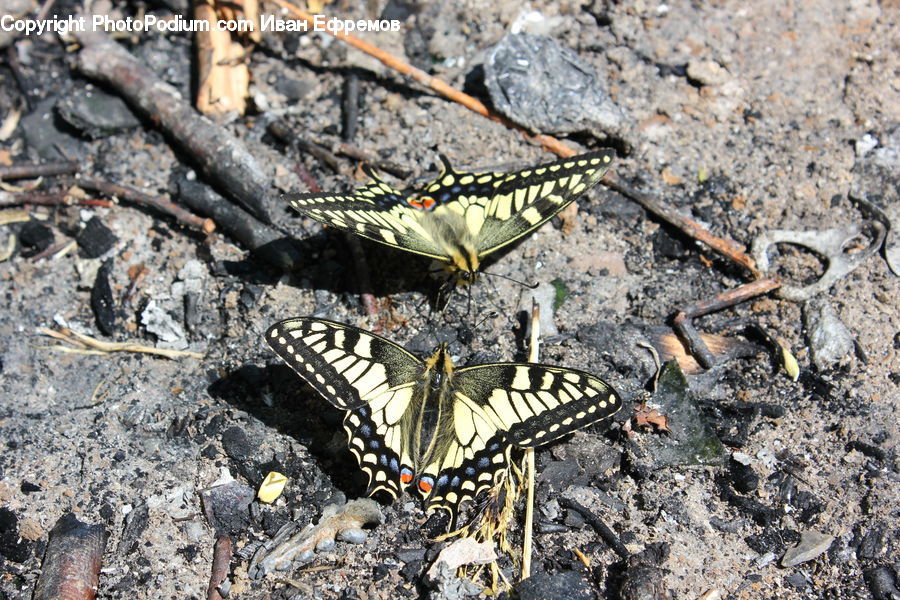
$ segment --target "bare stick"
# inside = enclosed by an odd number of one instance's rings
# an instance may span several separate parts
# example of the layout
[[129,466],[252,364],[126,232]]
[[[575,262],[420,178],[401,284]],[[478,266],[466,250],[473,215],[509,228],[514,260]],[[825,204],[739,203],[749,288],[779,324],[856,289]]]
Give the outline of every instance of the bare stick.
[[82,188],[92,190],[108,196],[150,207],[162,213],[170,216],[180,223],[191,228],[199,230],[206,234],[212,233],[216,228],[215,224],[211,219],[199,217],[187,211],[181,207],[162,197],[149,195],[129,187],[123,186],[100,180],[88,178],[79,178],[75,179],[65,179],[61,182],[66,185],[75,185]]
[[714,235],[707,229],[692,219],[682,215],[672,207],[617,180],[614,175],[608,174],[602,182],[608,187],[620,193],[640,205],[652,214],[675,227],[690,237],[703,243],[740,266],[746,269],[756,278],[761,277],[754,260],[741,249],[733,240],[721,238]]
[[738,304],[756,296],[762,295],[780,287],[782,283],[776,277],[757,280],[725,292],[710,300],[702,301],[687,307],[677,313],[674,319],[673,326],[686,342],[691,353],[704,368],[708,369],[715,365],[715,358],[692,324],[692,319]]
[[269,194],[271,183],[245,145],[228,132],[194,110],[181,96],[175,88],[163,81],[119,45],[100,32],[88,31],[76,34],[84,47],[79,54],[78,67],[86,76],[111,86],[131,104],[155,123],[192,157],[213,184],[265,222],[270,222],[263,200]]
[[224,582],[230,569],[230,564],[232,556],[232,543],[230,538],[226,535],[222,535],[216,541],[214,547],[214,552],[210,579],[207,592],[207,600],[222,600],[222,597],[218,590],[219,586]]
[[55,161],[39,164],[25,164],[4,166],[0,166],[0,180],[9,180],[33,178],[44,176],[51,176],[76,172],[80,169],[80,164],[76,161]]
[[[530,575],[533,539],[533,520],[535,484],[535,469],[534,448],[527,448],[525,452],[527,487],[526,508],[524,530],[523,551],[521,580],[527,579]],[[529,362],[535,363],[539,361],[540,338],[540,306],[533,300],[532,305],[530,342],[529,347]]]
[[285,271],[296,269],[302,261],[302,257],[291,241],[283,234],[262,222],[239,206],[226,201],[210,187],[198,181],[191,181],[186,178],[178,182],[179,199],[195,211],[209,216],[230,236],[266,262]]
[[108,537],[106,530],[102,525],[90,525],[81,522],[70,512],[59,518],[50,533],[48,546],[43,561],[41,573],[36,584],[33,596],[34,600],[68,599],[73,600],[93,600],[96,594],[103,553]]
[[609,527],[588,509],[576,501],[565,497],[559,498],[559,504],[565,508],[574,510],[580,514],[612,550],[622,559],[627,559],[630,555],[629,551]]

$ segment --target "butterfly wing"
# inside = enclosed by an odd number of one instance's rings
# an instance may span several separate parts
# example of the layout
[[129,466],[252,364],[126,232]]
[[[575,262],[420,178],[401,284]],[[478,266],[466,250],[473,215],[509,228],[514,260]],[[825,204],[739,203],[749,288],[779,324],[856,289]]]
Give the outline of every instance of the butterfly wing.
[[349,446],[362,468],[369,476],[369,494],[383,489],[396,498],[405,484],[403,474],[412,473],[409,437],[408,408],[421,404],[421,388],[417,385],[424,367],[422,361],[398,345],[354,327],[320,319],[296,318],[277,323],[267,331],[266,340],[270,347],[299,375],[336,407],[346,411],[344,425],[349,437]]
[[587,373],[558,367],[533,364],[501,363],[464,368],[454,372],[451,386],[452,402],[452,435],[447,435],[441,449],[422,471],[435,482],[429,498],[429,508],[444,508],[454,517],[459,503],[492,486],[498,474],[508,468],[507,450],[510,445],[527,449],[547,443],[589,424],[609,417],[621,408],[621,398],[607,383]]
[[476,238],[476,251],[481,258],[521,238],[539,227],[600,181],[608,170],[615,155],[613,149],[603,149],[508,174],[496,184],[496,189],[484,207],[484,222]]
[[395,189],[383,181],[367,166],[364,171],[373,181],[351,194],[309,193],[283,195],[295,210],[322,223],[372,240],[386,245],[444,261],[450,261],[445,250],[433,237],[433,233],[422,222],[424,216],[429,213],[408,205],[404,193]]

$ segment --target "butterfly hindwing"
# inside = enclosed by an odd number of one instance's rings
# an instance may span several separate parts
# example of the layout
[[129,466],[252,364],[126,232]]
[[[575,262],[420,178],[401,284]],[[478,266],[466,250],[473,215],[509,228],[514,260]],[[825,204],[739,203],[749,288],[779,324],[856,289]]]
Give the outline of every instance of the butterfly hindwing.
[[580,371],[538,364],[503,363],[470,367],[457,370],[452,377],[452,435],[430,467],[426,465],[425,472],[433,472],[434,487],[428,499],[429,508],[444,508],[455,518],[458,504],[493,486],[497,476],[508,468],[508,446],[527,448],[548,443],[589,424],[609,417],[621,407],[621,400],[608,384],[589,374]]
[[421,223],[423,212],[408,205],[404,193],[393,188],[378,178],[370,168],[365,171],[374,180],[351,194],[308,193],[300,194],[285,194],[285,198],[295,210],[324,224],[397,248],[441,260],[445,260],[445,252],[435,241],[430,233]]

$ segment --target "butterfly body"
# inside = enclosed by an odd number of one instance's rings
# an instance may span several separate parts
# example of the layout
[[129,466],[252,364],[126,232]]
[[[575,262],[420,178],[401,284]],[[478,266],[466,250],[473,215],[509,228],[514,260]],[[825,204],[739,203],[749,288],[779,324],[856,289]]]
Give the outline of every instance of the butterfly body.
[[485,257],[532,232],[601,180],[615,156],[612,150],[604,149],[511,173],[473,173],[456,171],[443,155],[441,174],[421,190],[395,190],[370,169],[365,169],[372,181],[352,194],[289,194],[285,196],[295,210],[320,222],[402,250],[429,257],[443,263],[457,284],[473,283]]
[[559,367],[526,363],[501,363],[455,368],[446,346],[441,346],[428,360],[422,361],[395,343],[357,328],[314,318],[297,318],[279,322],[268,330],[265,340],[282,359],[333,405],[345,411],[344,423],[350,449],[369,478],[368,494],[382,490],[394,497],[411,485],[428,501],[428,509],[445,508],[454,519],[460,503],[493,485],[498,475],[507,469],[510,446],[526,448],[541,445],[593,422],[609,417],[621,406],[621,399],[607,383],[587,373]]

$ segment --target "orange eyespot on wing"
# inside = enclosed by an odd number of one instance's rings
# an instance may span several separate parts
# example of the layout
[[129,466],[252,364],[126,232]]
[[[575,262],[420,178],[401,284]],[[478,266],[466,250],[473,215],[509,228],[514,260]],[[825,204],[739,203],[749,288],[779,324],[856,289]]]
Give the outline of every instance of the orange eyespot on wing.
[[429,477],[422,477],[418,482],[418,487],[421,492],[426,495],[430,493],[433,487],[433,480]]

